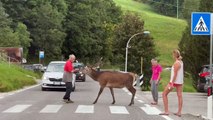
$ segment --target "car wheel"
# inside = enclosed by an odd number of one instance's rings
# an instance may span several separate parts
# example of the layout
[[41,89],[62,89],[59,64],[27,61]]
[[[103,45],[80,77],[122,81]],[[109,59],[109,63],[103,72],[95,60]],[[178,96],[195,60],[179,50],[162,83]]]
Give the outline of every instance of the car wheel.
[[43,91],[46,91],[46,88],[41,87],[42,92]]

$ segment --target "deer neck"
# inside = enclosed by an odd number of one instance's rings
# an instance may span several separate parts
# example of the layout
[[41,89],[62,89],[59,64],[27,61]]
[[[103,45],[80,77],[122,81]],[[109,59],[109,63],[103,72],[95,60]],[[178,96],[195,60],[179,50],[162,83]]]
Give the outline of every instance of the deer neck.
[[99,73],[96,71],[94,70],[93,69],[89,75],[93,80],[98,81],[98,79]]

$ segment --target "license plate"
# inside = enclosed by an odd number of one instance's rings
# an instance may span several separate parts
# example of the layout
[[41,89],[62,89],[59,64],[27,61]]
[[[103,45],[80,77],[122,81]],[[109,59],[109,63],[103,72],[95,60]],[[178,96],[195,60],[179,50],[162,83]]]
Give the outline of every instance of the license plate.
[[54,85],[60,85],[60,82],[54,82]]

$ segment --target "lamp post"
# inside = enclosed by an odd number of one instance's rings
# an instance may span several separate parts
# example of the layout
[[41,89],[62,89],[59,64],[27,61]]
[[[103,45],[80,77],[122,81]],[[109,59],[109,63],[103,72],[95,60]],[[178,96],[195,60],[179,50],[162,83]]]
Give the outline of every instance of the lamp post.
[[128,48],[130,48],[129,45],[129,41],[130,43],[131,39],[138,35],[143,34],[150,34],[150,32],[148,31],[143,31],[145,32],[140,32],[135,34],[130,37],[126,45],[126,50],[125,63],[125,72],[127,72],[127,68],[128,56]]

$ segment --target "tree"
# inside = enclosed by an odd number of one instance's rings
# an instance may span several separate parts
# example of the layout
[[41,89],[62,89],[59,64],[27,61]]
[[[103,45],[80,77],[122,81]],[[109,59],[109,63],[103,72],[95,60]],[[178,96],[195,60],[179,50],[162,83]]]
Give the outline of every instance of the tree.
[[[191,24],[189,19],[188,26],[185,31],[179,44],[179,46],[183,56],[183,60],[185,65],[185,71],[191,74],[193,79],[193,84],[195,88],[197,83],[198,77],[198,73],[200,72],[201,66],[205,64],[209,64],[209,59],[210,41],[210,37],[208,36],[193,36],[190,34],[191,32],[190,26]],[[213,2],[212,4],[211,0],[205,0],[207,1],[202,1],[200,4],[199,11],[205,12],[213,12]]]
[[11,19],[8,18],[8,14],[6,13],[4,8],[3,7],[1,1],[0,3],[0,22],[1,20],[0,25],[0,46],[2,47],[6,47],[17,46],[19,45],[19,41],[17,36],[14,33],[13,29],[10,28],[11,22],[12,24]]
[[[181,16],[182,18],[182,10],[184,9],[183,6],[184,0],[139,0],[145,3],[147,3],[158,13],[168,16],[176,17],[177,15],[177,7],[178,7],[178,13],[179,13],[178,17],[180,17]],[[178,2],[178,6],[177,6],[177,2]]]
[[[137,72],[135,73],[140,73],[141,68],[140,65],[141,57],[143,57],[144,61],[143,71],[145,75],[145,80],[144,89],[148,89],[149,84],[148,82],[151,76],[151,67],[150,60],[155,57],[157,57],[157,54],[154,48],[154,45],[153,38],[149,35],[140,34],[140,35],[134,37],[128,45],[132,47],[130,49],[129,47],[128,64],[128,71]],[[139,16],[130,13],[124,14],[123,21],[116,27],[115,31],[114,46],[113,53],[114,59],[114,63],[122,65],[119,67],[124,68],[125,56],[125,50],[127,42],[131,36],[137,33],[143,33],[144,29],[144,21],[141,20]]]
[[30,39],[30,34],[27,30],[26,24],[25,26],[23,23],[18,23],[17,28],[16,27],[15,32],[18,37],[20,43],[19,46],[23,48],[24,56],[26,59],[28,52],[28,47],[30,47],[30,41],[31,43],[32,39]]
[[84,1],[74,0],[67,0],[68,7],[68,11],[64,25],[67,34],[65,42],[63,44],[63,53],[66,57],[67,56],[72,53],[76,54],[77,58],[78,58],[84,61],[90,62],[94,62],[102,56],[106,59],[108,59],[110,55],[109,56],[110,51],[105,52],[107,51],[105,50],[111,50],[110,47],[110,37],[111,31],[113,28],[114,24],[118,23],[120,19],[121,12],[120,8],[118,8],[112,0],[88,0]]
[[[24,22],[27,26],[31,34],[31,38],[34,40],[31,43],[30,51],[30,55],[33,56],[38,55],[38,51],[40,50],[44,50],[47,58],[58,59],[61,57],[61,48],[66,34],[64,32],[62,28],[62,22],[64,19],[66,13],[66,9],[67,9],[64,4],[53,4],[54,1],[50,0],[29,0],[28,3],[28,9],[25,14],[26,19]],[[58,6],[61,5],[61,7]]]

